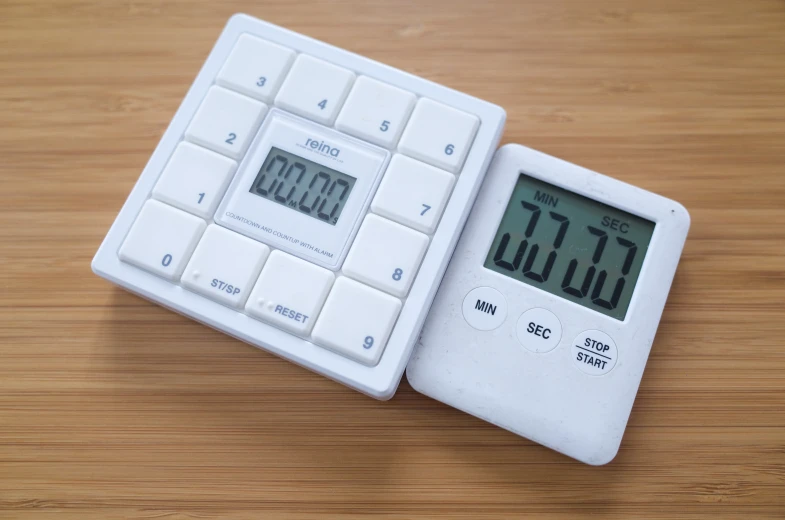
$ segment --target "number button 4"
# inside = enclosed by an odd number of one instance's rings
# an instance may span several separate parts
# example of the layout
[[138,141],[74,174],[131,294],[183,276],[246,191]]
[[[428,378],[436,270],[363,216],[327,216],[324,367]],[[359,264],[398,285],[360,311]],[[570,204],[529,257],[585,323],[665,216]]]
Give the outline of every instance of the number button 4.
[[427,234],[434,232],[449,198],[455,179],[454,175],[397,153],[392,159],[372,204],[372,211],[383,216]]
[[275,104],[284,109],[322,124],[329,125],[334,121],[356,77],[353,72],[307,55],[298,55],[275,100]]

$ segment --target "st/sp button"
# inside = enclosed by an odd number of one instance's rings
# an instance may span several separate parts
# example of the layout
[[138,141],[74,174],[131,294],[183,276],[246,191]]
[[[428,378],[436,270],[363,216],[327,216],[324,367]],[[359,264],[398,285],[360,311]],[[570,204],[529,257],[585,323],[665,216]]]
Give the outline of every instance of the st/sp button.
[[527,349],[536,353],[543,353],[551,351],[559,344],[562,333],[562,327],[557,317],[551,312],[545,309],[539,308],[535,308],[527,311],[522,314],[517,322],[516,331],[519,342]]
[[488,287],[478,287],[469,292],[465,298],[462,307],[463,315],[468,324],[477,330],[488,331],[498,328],[505,320],[507,312],[507,306],[505,298],[498,290]]

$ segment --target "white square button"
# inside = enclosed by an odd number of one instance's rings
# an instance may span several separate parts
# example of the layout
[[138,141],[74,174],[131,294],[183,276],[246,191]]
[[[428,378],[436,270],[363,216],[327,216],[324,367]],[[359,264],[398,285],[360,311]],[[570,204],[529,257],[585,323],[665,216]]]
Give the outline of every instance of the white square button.
[[259,273],[270,251],[268,246],[214,224],[207,228],[183,274],[181,281],[182,285],[228,306],[237,308],[244,304]]
[[373,366],[378,363],[401,308],[400,300],[345,277],[338,277],[325,303],[324,308],[317,322],[312,335],[316,343],[327,347],[366,365]]
[[355,74],[348,70],[318,59],[305,55],[299,55],[275,100],[276,105],[291,112],[313,120],[322,124],[329,125],[334,121],[344,101],[355,78]]
[[356,81],[336,122],[336,127],[340,130],[383,147],[392,148],[397,142],[410,115],[416,101],[415,94],[361,75]]
[[267,106],[258,101],[218,86],[211,87],[186,131],[185,136],[188,140],[238,160],[244,153],[267,111]]
[[207,224],[204,220],[158,201],[150,199],[144,205],[139,215],[133,224],[118,253],[121,260],[135,265],[170,280],[178,280]]
[[239,38],[227,60],[216,78],[217,83],[268,103],[272,101],[294,59],[295,53],[291,50],[247,34],[242,34]]
[[397,153],[392,158],[371,206],[372,211],[429,235],[434,232],[449,198],[456,177],[447,172]]
[[426,235],[376,215],[368,214],[365,219],[349,252],[343,266],[343,272],[348,276],[399,297],[406,296],[418,270],[430,240]]
[[333,272],[283,252],[276,250],[271,253],[246,305],[246,313],[296,334],[307,337],[314,324],[335,278]]
[[458,173],[461,169],[475,136],[480,120],[475,116],[422,97],[417,104],[401,139],[398,149],[403,153],[453,173]]
[[179,144],[163,171],[153,191],[153,197],[157,199],[204,218],[212,217],[237,167],[236,162],[219,154],[193,144],[184,141]]

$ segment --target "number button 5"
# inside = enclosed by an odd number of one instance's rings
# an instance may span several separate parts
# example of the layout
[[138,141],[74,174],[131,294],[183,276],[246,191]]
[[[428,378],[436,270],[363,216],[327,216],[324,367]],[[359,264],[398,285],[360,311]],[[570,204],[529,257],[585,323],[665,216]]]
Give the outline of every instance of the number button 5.
[[336,123],[336,127],[345,132],[384,147],[391,148],[395,146],[414,106],[416,97],[411,93],[362,75],[356,82]]

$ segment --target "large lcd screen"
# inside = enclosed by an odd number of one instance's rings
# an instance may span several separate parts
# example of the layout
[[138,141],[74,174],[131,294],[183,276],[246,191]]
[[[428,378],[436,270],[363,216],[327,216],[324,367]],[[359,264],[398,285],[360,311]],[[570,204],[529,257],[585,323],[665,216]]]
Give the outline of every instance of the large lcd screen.
[[515,186],[484,264],[486,268],[619,320],[624,320],[640,273],[655,226],[653,222],[531,177],[522,173]]
[[332,225],[336,224],[354,186],[356,178],[343,173],[323,166],[319,164],[278,148],[272,147],[250,188],[250,192]]

